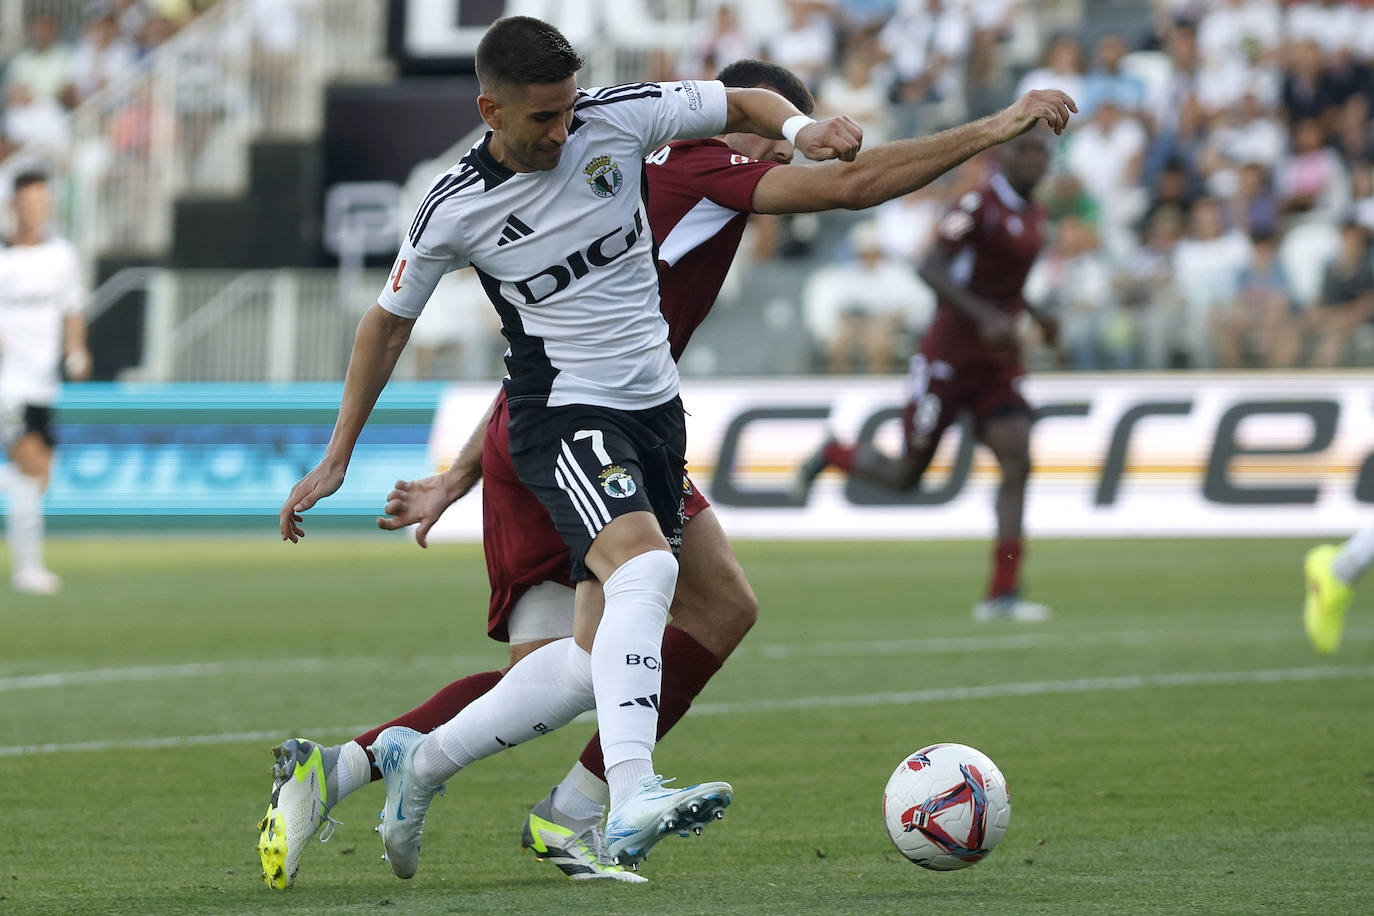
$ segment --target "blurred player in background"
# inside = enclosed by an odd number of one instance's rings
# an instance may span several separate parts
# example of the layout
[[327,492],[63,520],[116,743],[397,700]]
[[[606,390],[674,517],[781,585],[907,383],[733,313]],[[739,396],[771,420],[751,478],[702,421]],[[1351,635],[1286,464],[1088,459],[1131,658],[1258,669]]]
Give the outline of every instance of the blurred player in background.
[[[1042,119],[1062,128],[1073,102],[1058,92],[1035,92],[995,117],[929,137],[897,142],[860,154],[854,162],[791,166],[792,143],[745,133],[671,143],[648,156],[649,222],[658,246],[661,302],[673,358],[678,359],[715,300],[731,264],[750,213],[783,213],[872,206],[920,187],[981,149],[1008,139]],[[520,482],[510,459],[503,392],[445,473],[411,482],[401,480],[388,498],[381,528],[396,529],[415,523],[420,546],[443,511],[483,479],[484,542],[491,588],[488,635],[509,642],[512,665],[539,647],[573,633],[573,598],[568,551],[534,494]],[[676,723],[756,620],[757,602],[721,528],[700,491],[685,480],[685,521],[679,578],[662,644],[663,676],[658,725],[660,737]],[[385,727],[398,724],[426,732],[445,722],[501,680],[498,670],[453,681],[421,706],[342,745],[322,748],[304,739],[290,739],[277,749],[277,785],[265,824],[288,839],[283,849],[269,843],[262,856],[269,886],[285,887],[296,874],[303,846],[337,801],[381,775],[366,750]],[[644,880],[614,865],[603,853],[600,823],[609,796],[599,738],[594,736],[562,782],[528,814],[521,842],[577,880]],[[768,62],[740,61],[725,68],[717,78],[727,86],[771,88],[808,114],[814,105],[808,90],[791,72]]]
[[55,441],[52,429],[52,409],[63,370],[72,381],[88,379],[92,363],[86,344],[86,326],[81,313],[86,297],[77,255],[71,243],[50,233],[53,199],[45,174],[25,171],[14,178],[13,195],[14,233],[0,249],[0,435],[9,459],[7,534],[12,565],[11,584],[16,591],[34,594],[55,594],[60,588],[60,579],[45,567],[43,559],[44,525],[42,499],[48,483]]
[[1374,564],[1374,524],[1359,531],[1342,545],[1321,545],[1311,549],[1305,557],[1305,572],[1307,591],[1304,609],[1304,625],[1312,645],[1321,653],[1332,654],[1338,650],[1342,637],[1345,615],[1355,585]]
[[928,468],[944,432],[965,409],[974,414],[978,439],[992,450],[1003,476],[996,500],[997,535],[992,572],[985,599],[973,608],[974,619],[1047,620],[1049,607],[1021,599],[1019,573],[1023,550],[1022,520],[1026,486],[1031,467],[1029,436],[1034,412],[1021,393],[1024,368],[1017,338],[1017,318],[1025,310],[1039,323],[1047,340],[1054,341],[1058,321],[1022,298],[1024,280],[1045,242],[1046,211],[1032,196],[1048,165],[1048,147],[1043,137],[1032,130],[1003,147],[1003,169],[980,189],[966,193],[939,223],[937,245],[919,272],[939,296],[936,318],[911,363],[909,400],[903,413],[904,451],[899,458],[884,455],[869,443],[846,446],[830,438],[797,472],[797,501],[804,502],[814,479],[831,465],[853,476],[900,492],[916,488]]

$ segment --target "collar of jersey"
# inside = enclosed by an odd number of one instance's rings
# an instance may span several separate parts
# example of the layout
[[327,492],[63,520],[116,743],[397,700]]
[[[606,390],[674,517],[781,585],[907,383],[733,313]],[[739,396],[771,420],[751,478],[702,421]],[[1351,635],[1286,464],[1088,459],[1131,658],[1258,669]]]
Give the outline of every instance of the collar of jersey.
[[997,172],[990,181],[990,185],[1004,205],[1019,210],[1024,209],[1028,203],[1010,184],[1002,172]]
[[484,175],[488,188],[512,178],[516,173],[498,161],[490,152],[489,147],[493,135],[493,131],[488,131],[484,138],[474,151],[472,158],[474,167]]

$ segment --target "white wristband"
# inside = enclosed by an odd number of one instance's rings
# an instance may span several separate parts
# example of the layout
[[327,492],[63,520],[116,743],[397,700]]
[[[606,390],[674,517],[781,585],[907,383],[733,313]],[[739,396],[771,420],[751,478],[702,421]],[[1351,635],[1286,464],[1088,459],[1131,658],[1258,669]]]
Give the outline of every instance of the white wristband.
[[781,132],[786,139],[795,146],[797,135],[801,129],[810,124],[815,123],[815,119],[807,116],[799,114],[788,118],[781,126]]

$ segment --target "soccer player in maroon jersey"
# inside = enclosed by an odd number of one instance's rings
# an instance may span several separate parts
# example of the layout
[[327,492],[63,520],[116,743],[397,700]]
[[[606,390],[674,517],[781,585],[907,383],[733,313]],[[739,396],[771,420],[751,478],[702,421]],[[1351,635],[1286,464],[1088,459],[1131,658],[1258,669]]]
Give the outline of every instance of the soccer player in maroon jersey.
[[[658,247],[661,304],[673,357],[678,359],[715,300],[731,264],[750,213],[786,213],[869,207],[919,188],[981,150],[1015,136],[1042,120],[1058,131],[1066,124],[1074,102],[1062,93],[1037,90],[995,116],[929,137],[885,144],[835,168],[792,166],[792,144],[747,133],[670,143],[648,157],[649,222]],[[536,649],[573,632],[569,552],[537,497],[518,480],[509,453],[505,396],[501,392],[447,472],[415,481],[397,481],[378,526],[392,530],[414,524],[420,546],[443,511],[483,480],[484,543],[491,589],[487,634],[510,644],[511,665]],[[722,529],[699,490],[684,479],[684,529],[678,581],[661,650],[663,677],[658,723],[659,737],[684,716],[692,701],[752,626],[759,610],[756,599]],[[501,680],[501,670],[472,675],[447,685],[424,704],[344,744],[327,748],[297,737],[276,748],[278,781],[314,767],[324,788],[324,803],[288,809],[282,800],[276,809],[288,817],[285,834],[299,838],[287,853],[286,873],[293,878],[302,848],[336,802],[380,775],[365,750],[383,728],[401,724],[426,733],[447,721]],[[575,879],[644,880],[604,858],[599,825],[607,794],[599,737],[594,735],[566,779],[527,816],[522,843]],[[810,93],[792,73],[773,64],[743,60],[724,69],[718,78],[730,87],[764,87],[778,92],[806,113],[813,109]]]
[[1025,310],[1039,323],[1047,340],[1057,334],[1057,320],[1023,299],[1023,283],[1044,242],[1046,212],[1032,196],[1049,163],[1045,139],[1031,131],[1003,146],[1003,169],[980,189],[966,193],[938,224],[938,243],[919,272],[938,295],[937,315],[911,364],[910,397],[902,415],[906,446],[900,457],[885,456],[869,443],[845,446],[831,438],[798,470],[797,495],[803,501],[812,481],[829,465],[856,477],[899,491],[916,488],[930,463],[944,431],[965,409],[973,413],[978,437],[993,453],[1003,474],[996,501],[997,533],[993,567],[985,599],[974,606],[974,619],[1045,620],[1049,607],[1020,599],[1019,571],[1023,548],[1022,520],[1026,485],[1031,467],[1029,435],[1034,412],[1020,392],[1025,371],[1016,337],[1016,318]]

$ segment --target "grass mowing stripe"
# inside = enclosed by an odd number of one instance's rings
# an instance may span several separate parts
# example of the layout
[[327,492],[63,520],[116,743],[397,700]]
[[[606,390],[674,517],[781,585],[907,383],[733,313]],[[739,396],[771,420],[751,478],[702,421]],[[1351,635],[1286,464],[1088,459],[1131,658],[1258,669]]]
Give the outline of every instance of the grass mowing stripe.
[[[801,697],[782,700],[733,701],[695,704],[687,715],[704,716],[921,704],[956,700],[1137,690],[1150,688],[1266,684],[1328,680],[1374,678],[1374,665],[1216,672],[1195,672],[1013,683],[857,695]],[[23,756],[89,751],[158,749],[173,746],[227,744],[280,739],[287,733],[278,730],[130,739],[116,739],[74,743],[0,747],[0,757]],[[308,729],[303,732],[311,735],[360,733],[375,726],[371,724]],[[577,718],[592,718],[590,712]]]
[[[907,654],[968,653],[1030,649],[1134,647],[1180,643],[1220,645],[1303,643],[1305,638],[1299,625],[1282,629],[1209,631],[1193,629],[1178,629],[1110,632],[1093,634],[1035,633],[965,637],[941,637],[922,639],[784,644],[764,644],[755,651],[765,659],[780,660],[804,657],[860,657]],[[1374,638],[1374,628],[1352,628],[1345,631],[1344,640],[1348,642],[1363,642]]]
[[[1093,634],[1032,634],[804,644],[764,644],[754,651],[765,660],[783,660],[801,657],[858,657],[909,654],[970,653],[1033,649],[1129,647],[1205,641],[1208,646],[1302,642],[1302,634],[1296,628],[1238,631],[1159,630]],[[44,673],[0,678],[0,692],[88,685],[206,677],[269,674],[286,668],[297,673],[325,670],[332,666],[378,666],[403,659],[379,656],[347,658],[292,658],[257,661],[226,661]],[[496,663],[486,656],[428,656],[403,660],[416,666],[447,664],[459,669]],[[1365,642],[1374,637],[1374,628],[1350,628],[1343,637],[1347,643]]]

